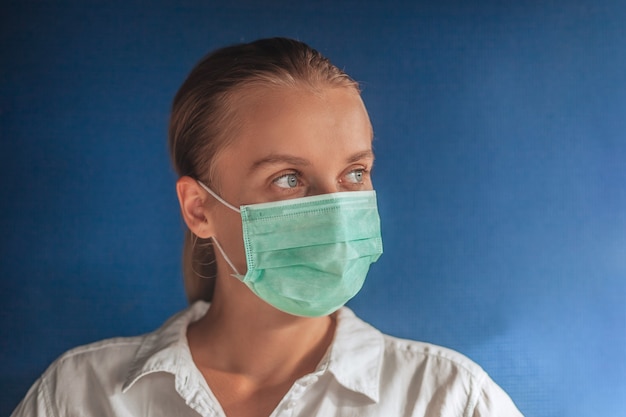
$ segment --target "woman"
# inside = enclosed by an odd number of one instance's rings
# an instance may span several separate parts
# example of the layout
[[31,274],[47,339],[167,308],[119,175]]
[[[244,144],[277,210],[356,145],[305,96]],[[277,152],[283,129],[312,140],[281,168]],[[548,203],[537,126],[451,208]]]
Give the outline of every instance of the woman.
[[510,399],[479,367],[461,355],[439,347],[385,336],[358,319],[343,304],[359,291],[370,264],[382,253],[378,212],[370,174],[373,163],[372,128],[355,82],[309,46],[293,40],[276,38],[225,48],[208,55],[194,68],[174,99],[170,130],[170,148],[179,179],[176,186],[182,214],[189,230],[184,256],[186,289],[192,305],[151,335],[111,340],[72,350],[59,358],[33,386],[13,415],[150,416],[466,416],[520,416]]

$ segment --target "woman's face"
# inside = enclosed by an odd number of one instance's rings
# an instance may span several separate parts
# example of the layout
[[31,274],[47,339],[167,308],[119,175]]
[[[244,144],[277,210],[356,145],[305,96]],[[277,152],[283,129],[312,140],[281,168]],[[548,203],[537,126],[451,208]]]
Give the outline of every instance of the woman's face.
[[[303,88],[259,89],[239,99],[236,103],[242,124],[238,136],[216,159],[216,178],[222,198],[235,206],[345,191],[372,190],[372,184],[370,175],[374,158],[371,146],[373,133],[367,112],[358,93],[352,88],[341,87],[337,88],[324,88],[316,92]],[[245,254],[243,246],[240,216],[217,202],[212,211],[216,236],[241,274],[246,270]]]

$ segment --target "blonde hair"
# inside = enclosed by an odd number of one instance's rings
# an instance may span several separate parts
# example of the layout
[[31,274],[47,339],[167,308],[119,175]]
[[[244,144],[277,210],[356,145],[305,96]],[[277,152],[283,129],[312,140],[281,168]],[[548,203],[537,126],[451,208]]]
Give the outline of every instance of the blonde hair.
[[[169,130],[169,148],[174,167],[179,176],[189,176],[199,180],[215,190],[219,190],[214,161],[221,151],[237,137],[239,122],[237,99],[252,87],[270,88],[275,87],[302,87],[317,89],[324,86],[353,88],[359,92],[358,84],[344,72],[317,51],[304,43],[286,38],[271,38],[227,47],[214,51],[202,59],[192,70],[178,91],[173,101]],[[186,293],[189,303],[200,299],[211,301],[216,271],[215,255],[210,239],[200,239],[187,229],[183,251],[183,273]]]

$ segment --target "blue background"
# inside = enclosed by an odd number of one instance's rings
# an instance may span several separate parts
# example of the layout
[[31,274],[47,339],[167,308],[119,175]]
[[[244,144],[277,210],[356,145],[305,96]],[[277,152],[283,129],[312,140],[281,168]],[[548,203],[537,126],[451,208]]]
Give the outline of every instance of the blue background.
[[271,2],[145,1],[3,1],[1,17],[0,186],[1,277],[0,304],[0,415],[7,415],[50,362],[68,348],[102,338],[150,331],[186,304],[179,271],[182,230],[166,146],[167,119],[171,98],[191,68],[207,51],[220,46],[275,35],[295,37],[310,43],[359,80],[375,129],[376,177],[386,254],[373,267],[363,292],[349,304],[358,314],[388,333],[454,347],[480,363],[529,416],[626,416],[626,34],[626,3],[615,1],[546,1],[402,2],[365,1]]

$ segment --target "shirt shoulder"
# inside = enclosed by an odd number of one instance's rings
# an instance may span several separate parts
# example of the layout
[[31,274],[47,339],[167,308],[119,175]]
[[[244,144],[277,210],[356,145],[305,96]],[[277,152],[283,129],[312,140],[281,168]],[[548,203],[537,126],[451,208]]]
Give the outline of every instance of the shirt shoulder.
[[108,357],[113,353],[125,353],[129,351],[134,352],[138,346],[140,346],[146,336],[142,336],[122,337],[118,337],[106,339],[91,343],[75,347],[65,352],[56,359],[50,366],[53,370],[55,367],[64,366],[65,362],[80,361],[92,361],[97,360],[103,356]]
[[426,364],[440,371],[445,371],[463,374],[465,377],[477,380],[481,380],[486,377],[485,371],[476,363],[464,355],[458,352],[448,348],[424,342],[405,339],[383,334],[385,346],[385,351],[384,356],[386,361],[397,361],[398,365],[423,367]]
[[91,401],[96,397],[105,398],[121,386],[128,371],[129,366],[142,342],[144,336],[108,339],[77,347],[65,352],[54,361],[32,386],[22,401],[11,416],[41,416],[74,415],[72,406]]
[[[14,417],[23,416],[54,416],[91,415],[106,416],[135,415],[130,410],[142,401],[142,395],[124,395],[125,391],[139,379],[149,375],[158,375],[165,391],[171,392],[171,382],[175,373],[180,367],[178,361],[186,346],[185,330],[188,323],[202,314],[207,307],[203,305],[195,305],[172,317],[156,331],[141,336],[112,338],[74,348],[66,352],[56,359],[30,389],[13,414]],[[143,385],[157,386],[152,379],[150,384]]]
[[[464,355],[454,350],[433,344],[383,335],[385,346],[382,363],[382,380],[392,387],[392,391],[404,391],[405,398],[413,399],[415,408],[421,408],[425,411],[430,408],[441,406],[441,412],[447,415],[461,415],[465,417],[502,416],[522,416],[510,398],[479,365]],[[380,388],[385,389],[383,384]]]
[[80,346],[70,349],[57,358],[50,366],[42,376],[44,378],[67,371],[74,372],[75,378],[81,376],[87,372],[94,372],[102,376],[109,374],[108,378],[113,378],[116,373],[115,369],[121,368],[128,372],[128,366],[133,360],[137,351],[147,336],[122,337],[111,338]]

